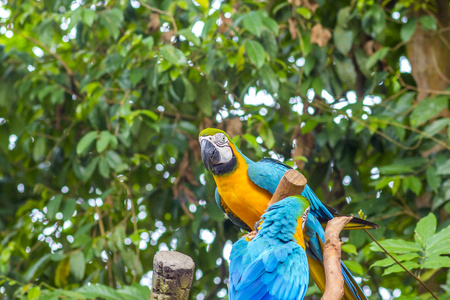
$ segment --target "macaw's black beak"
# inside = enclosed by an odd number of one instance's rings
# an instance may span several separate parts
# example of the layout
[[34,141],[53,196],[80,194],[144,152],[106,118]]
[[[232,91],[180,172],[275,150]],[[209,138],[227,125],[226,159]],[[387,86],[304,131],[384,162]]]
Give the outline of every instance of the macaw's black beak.
[[201,154],[203,162],[207,170],[211,170],[211,165],[216,165],[220,160],[220,154],[216,149],[210,142],[206,140],[202,140],[201,143]]

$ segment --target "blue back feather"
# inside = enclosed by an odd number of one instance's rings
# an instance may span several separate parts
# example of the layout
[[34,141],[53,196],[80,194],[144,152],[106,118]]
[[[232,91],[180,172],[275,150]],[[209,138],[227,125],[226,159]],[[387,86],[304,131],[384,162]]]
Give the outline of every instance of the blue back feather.
[[257,300],[262,299],[293,300],[302,300],[309,282],[308,265],[305,250],[298,245],[293,237],[297,227],[297,221],[310,204],[304,197],[293,196],[282,200],[271,206],[261,218],[263,222],[261,228],[255,238],[249,242],[244,237],[237,241],[233,246],[230,258],[230,271],[229,294],[230,300],[245,299]]
[[[305,234],[309,239],[309,244],[306,251],[310,257],[323,262],[323,253],[321,243],[324,244],[324,231],[320,223],[317,219],[330,220],[334,217],[327,208],[319,199],[307,184],[301,195],[307,198],[310,202],[311,208],[305,227]],[[265,158],[255,163],[249,164],[248,174],[251,180],[257,185],[273,194],[275,191],[282,177],[287,170],[291,169],[290,167],[276,160]],[[355,299],[362,300],[367,298],[358,296],[363,294],[360,288],[356,283],[353,277],[342,261],[341,263],[341,267],[345,283],[354,295]]]

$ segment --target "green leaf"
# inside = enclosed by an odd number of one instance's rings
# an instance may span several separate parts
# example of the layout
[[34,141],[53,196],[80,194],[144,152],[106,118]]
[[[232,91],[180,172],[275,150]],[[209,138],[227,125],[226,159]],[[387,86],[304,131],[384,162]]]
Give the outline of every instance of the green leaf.
[[143,286],[136,284],[132,286],[124,286],[116,291],[121,295],[123,299],[131,300],[135,300],[150,299],[150,290],[147,286]]
[[83,182],[87,182],[90,179],[94,172],[97,166],[98,162],[100,158],[99,157],[95,157],[95,158],[91,160],[87,166],[88,167],[82,168],[82,178],[81,178]]
[[109,149],[106,153],[105,158],[108,163],[109,167],[113,169],[115,168],[115,166],[122,164],[122,160],[120,156],[117,152],[110,150]]
[[439,119],[434,121],[429,125],[425,127],[424,132],[425,133],[431,136],[433,136],[439,132],[443,129],[448,126],[450,126],[450,118],[442,118],[444,119]]
[[134,85],[135,85],[141,81],[145,74],[146,74],[147,70],[142,68],[137,68],[130,70],[130,82]]
[[448,160],[442,165],[441,165],[437,168],[436,175],[449,175],[450,173],[450,160]]
[[244,28],[246,29],[251,33],[260,38],[261,34],[263,28],[263,24],[261,16],[259,12],[257,11],[250,11],[242,16],[242,20]]
[[357,255],[358,254],[357,251],[356,247],[352,244],[343,244],[341,248],[344,252]]
[[387,54],[390,50],[391,49],[387,47],[383,47],[367,59],[365,68],[370,69],[376,64],[378,60],[382,60]]
[[404,177],[404,182],[407,182],[407,185],[411,191],[415,193],[417,195],[419,195],[421,190],[421,181],[415,176],[409,176],[405,178]]
[[449,268],[450,266],[450,257],[446,256],[435,255],[427,257],[426,257],[424,261],[421,266],[422,269],[430,269]]
[[82,19],[83,23],[90,27],[93,25],[94,21],[95,21],[96,13],[95,11],[89,8],[85,8],[87,9],[83,9],[82,15]]
[[319,123],[319,121],[317,119],[313,118],[305,122],[305,124],[301,129],[302,134],[306,134],[314,129]]
[[188,102],[192,102],[195,100],[196,96],[196,92],[194,87],[189,81],[189,80],[184,77],[182,77],[185,89],[184,97],[184,101]]
[[[409,254],[399,255],[394,255],[395,259],[396,259],[400,262],[407,261],[409,261],[413,259],[419,258],[421,256],[417,253],[407,253]],[[381,260],[377,260],[376,262],[372,264],[370,268],[377,266],[382,267],[386,267],[396,263],[392,258],[388,257],[386,258]]]
[[109,178],[110,173],[110,169],[107,160],[102,158],[99,163],[98,167],[100,175],[105,178]]
[[316,64],[316,60],[314,55],[312,53],[305,58],[305,63],[303,67],[303,70],[305,75],[309,75],[312,70]]
[[269,17],[265,16],[262,17],[262,22],[265,27],[270,30],[273,34],[278,35],[279,31],[278,27],[278,23],[273,19]]
[[180,50],[172,46],[173,45],[166,44],[160,48],[160,51],[163,57],[170,63],[176,66],[181,66],[187,64],[187,61],[185,56],[183,52]]
[[71,12],[70,11],[70,16],[71,22],[70,22],[68,27],[68,31],[71,31],[76,25],[77,27],[78,22],[80,22],[82,18],[82,10],[83,9],[79,8],[77,9],[76,9]]
[[61,194],[59,194],[54,197],[54,198],[50,200],[47,206],[47,216],[49,219],[50,220],[54,220],[56,215],[58,212],[63,198]]
[[[424,249],[414,242],[411,242],[399,239],[389,239],[387,240],[381,241],[380,244],[388,251],[398,253],[405,253],[422,251]],[[371,247],[372,251],[377,251],[381,252],[383,251],[379,246],[374,243],[372,243],[370,249]]]
[[[392,273],[400,272],[404,272],[404,269],[398,265],[396,264],[384,270],[383,276],[388,275]],[[418,263],[411,261],[407,261],[401,264],[407,269],[410,270],[414,269],[419,268],[419,267]]]
[[432,236],[428,239],[427,240],[427,255],[436,254],[446,254],[450,253],[450,243],[447,242],[450,240],[450,225],[445,228],[441,230],[437,233]]
[[90,243],[92,242],[92,240],[91,236],[84,234],[74,235],[74,241],[71,246],[73,248],[77,248]]
[[268,149],[272,149],[273,148],[275,144],[275,140],[273,134],[273,133],[267,122],[265,122],[261,125],[259,133],[264,142]]
[[383,166],[379,167],[379,169],[380,173],[389,175],[394,174],[400,174],[409,173],[413,172],[413,170],[410,166],[401,164],[393,164],[391,165]]
[[403,24],[400,31],[400,35],[401,39],[405,42],[409,40],[412,36],[414,33],[417,26],[417,18],[413,17],[409,18],[407,23]]
[[353,32],[350,30],[346,30],[339,26],[335,28],[333,35],[334,42],[336,46],[336,47],[342,54],[346,56],[348,54],[352,47],[353,41]]
[[195,35],[192,31],[192,30],[188,28],[185,28],[179,31],[178,32],[179,35],[183,35],[186,39],[194,44],[194,46],[200,46],[201,44],[200,38]]
[[51,253],[47,253],[41,257],[32,265],[28,268],[23,276],[23,280],[26,282],[30,282],[35,276],[38,271],[41,270],[41,271],[45,269],[44,266],[49,260],[50,258]]
[[34,143],[33,152],[33,158],[35,162],[39,162],[47,153],[46,152],[46,139],[41,137],[37,137]]
[[436,174],[437,172],[435,167],[433,166],[431,166],[426,169],[426,176],[427,182],[431,189],[437,192],[437,190],[440,185],[441,181],[441,177]]
[[34,286],[28,291],[27,298],[29,300],[38,300],[40,297],[40,292],[41,292],[39,287],[38,286]]
[[249,144],[256,150],[256,149],[260,149],[260,146],[256,140],[256,137],[250,134],[244,134],[243,136],[246,141],[250,143]]
[[447,107],[448,103],[448,96],[440,95],[422,100],[414,109],[410,116],[411,124],[416,127],[428,121],[435,116],[443,111]]
[[312,15],[311,11],[307,8],[303,6],[296,8],[297,13],[304,17],[305,18],[309,20],[310,18],[311,20]]
[[350,88],[351,88],[355,87],[356,83],[356,70],[354,65],[351,59],[349,58],[348,58],[341,59],[335,59],[336,69],[338,75],[342,82],[342,84]]
[[58,287],[62,287],[60,286],[66,285],[68,276],[70,271],[70,266],[69,259],[65,258],[58,263],[55,273],[55,279],[54,277],[55,285]]
[[83,279],[84,278],[85,270],[85,259],[82,251],[74,251],[70,256],[70,273],[74,276],[75,280],[79,281]]
[[76,149],[77,154],[80,155],[85,154],[87,151],[89,147],[97,137],[98,135],[99,134],[95,131],[91,131],[81,138],[81,139],[78,143]]
[[245,43],[245,49],[251,63],[255,65],[257,68],[261,68],[264,64],[265,60],[265,53],[264,49],[260,43],[256,41],[250,40],[246,40]]
[[436,31],[437,29],[437,22],[435,18],[433,16],[429,15],[425,15],[425,16],[420,17],[420,23],[421,23],[423,28],[426,30]]
[[416,226],[415,231],[416,237],[415,235],[416,241],[417,243],[422,245],[424,248],[430,238],[434,235],[436,231],[437,221],[435,216],[433,213],[429,213],[428,216],[425,217],[420,220],[419,221]]
[[198,95],[197,96],[197,105],[200,110],[207,116],[211,116],[212,114],[212,103],[211,94],[206,82],[203,81],[203,84],[198,85],[197,88]]
[[351,9],[350,5],[339,10],[337,14],[337,24],[338,26],[343,28],[347,28],[348,25],[351,18],[350,13],[351,15]]
[[93,298],[99,298],[109,300],[123,300],[119,293],[115,290],[114,289],[104,285],[98,284],[92,284],[88,286],[86,285],[85,285],[80,288],[76,291],[83,296],[90,299]]
[[348,260],[344,260],[343,262],[348,269],[354,273],[362,275],[363,273],[364,275],[364,270],[361,264],[355,261]]
[[75,210],[76,206],[76,200],[74,199],[69,199],[65,201],[62,208],[63,220],[64,221],[65,221],[69,220],[72,216]]
[[378,190],[382,189],[388,185],[392,180],[393,182],[393,177],[383,177],[378,180],[372,183],[371,185],[375,185],[375,189]]
[[270,66],[266,65],[261,68],[261,72],[260,74],[261,78],[261,82],[264,88],[266,88],[269,92],[273,94],[278,92],[279,86],[279,81],[278,77],[275,73]]
[[108,31],[116,41],[119,36],[121,23],[123,22],[123,14],[121,10],[117,8],[113,8],[113,9],[104,10],[100,15],[101,24],[107,29],[107,33]]
[[397,101],[395,107],[395,112],[396,114],[400,114],[404,113],[410,109],[413,104],[413,100],[414,100],[416,96],[416,92],[405,92]]
[[100,133],[100,137],[97,141],[96,144],[96,148],[98,153],[102,153],[108,146],[111,140],[111,133],[107,131],[103,131]]
[[365,13],[361,21],[362,28],[369,36],[375,37],[383,32],[385,28],[386,22],[386,16],[384,11],[379,5],[375,4]]
[[154,40],[152,36],[149,36],[145,38],[141,41],[147,48],[147,49],[151,51],[154,44]]

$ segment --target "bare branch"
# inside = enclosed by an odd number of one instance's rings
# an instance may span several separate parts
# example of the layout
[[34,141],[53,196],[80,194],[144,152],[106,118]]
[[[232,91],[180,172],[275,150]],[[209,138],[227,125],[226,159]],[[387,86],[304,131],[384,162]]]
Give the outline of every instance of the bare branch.
[[341,247],[342,243],[340,240],[339,235],[345,226],[353,217],[342,216],[334,218],[328,222],[325,232],[325,242],[323,254],[326,280],[326,284],[324,293],[321,299],[324,300],[339,300],[343,298],[344,294],[344,281],[341,269]]

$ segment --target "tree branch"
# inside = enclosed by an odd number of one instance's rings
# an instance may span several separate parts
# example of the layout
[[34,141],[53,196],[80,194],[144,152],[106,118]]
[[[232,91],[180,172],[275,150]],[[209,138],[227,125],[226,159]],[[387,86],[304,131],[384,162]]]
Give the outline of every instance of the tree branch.
[[420,282],[425,289],[437,300],[439,300],[439,299],[429,287],[418,277],[405,267],[404,267],[402,263],[401,263],[383,247],[369,232],[368,230],[364,229],[364,230],[375,243],[392,259],[402,268],[409,274],[413,277],[419,282]]
[[344,294],[344,281],[341,269],[341,247],[342,243],[340,240],[339,235],[345,226],[353,217],[341,216],[328,221],[325,232],[325,243],[323,253],[326,282],[325,290],[321,299],[324,300],[339,300],[343,298]]

